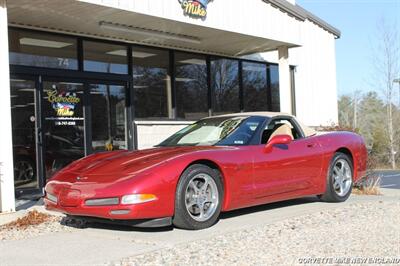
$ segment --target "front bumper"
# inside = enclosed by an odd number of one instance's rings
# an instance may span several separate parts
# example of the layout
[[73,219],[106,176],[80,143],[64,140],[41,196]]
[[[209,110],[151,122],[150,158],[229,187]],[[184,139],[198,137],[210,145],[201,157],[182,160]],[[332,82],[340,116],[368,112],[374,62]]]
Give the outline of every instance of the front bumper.
[[157,200],[136,204],[125,205],[121,204],[98,206],[89,206],[85,204],[87,198],[76,192],[77,190],[66,189],[75,193],[63,193],[63,190],[57,191],[53,190],[51,194],[47,193],[44,199],[45,208],[48,210],[60,212],[71,216],[94,217],[103,219],[116,220],[146,220],[163,218],[173,216],[162,212],[162,204]]
[[70,218],[75,219],[80,219],[86,221],[84,222],[89,222],[118,225],[129,226],[130,226],[142,228],[152,228],[167,227],[172,225],[172,217],[168,217],[152,219],[145,219],[123,220],[114,220],[95,217],[83,216],[73,216],[69,215]]

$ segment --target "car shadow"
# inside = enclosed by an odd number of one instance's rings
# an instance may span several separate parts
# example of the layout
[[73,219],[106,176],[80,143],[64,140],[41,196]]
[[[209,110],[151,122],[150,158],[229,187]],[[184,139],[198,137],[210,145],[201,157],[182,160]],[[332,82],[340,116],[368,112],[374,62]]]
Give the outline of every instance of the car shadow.
[[220,219],[228,219],[236,217],[253,213],[261,212],[275,209],[287,207],[291,206],[308,204],[310,203],[321,202],[321,200],[317,197],[303,197],[305,198],[301,198],[289,200],[270,203],[245,208],[231,211],[222,213],[221,212]]
[[[172,231],[176,229],[174,226],[161,227],[157,228],[145,228],[137,227],[126,225],[122,225],[111,223],[102,223],[90,221],[90,222],[79,219],[67,217],[65,217],[59,222],[63,225],[79,229],[84,229],[88,228],[104,230],[123,231],[129,232],[129,231],[149,233],[165,232]],[[302,198],[290,200],[271,203],[231,211],[227,212],[221,213],[219,220],[231,219],[239,216],[281,208],[312,203],[319,202],[321,201],[316,197],[306,197]]]
[[66,216],[68,217],[63,217],[59,224],[78,229],[88,229],[86,228],[98,229],[118,231],[125,231],[146,232],[150,232],[150,233],[171,231],[174,229],[173,225],[164,227],[145,228],[119,224],[110,222],[104,223],[91,221],[87,221],[77,218],[73,218]]

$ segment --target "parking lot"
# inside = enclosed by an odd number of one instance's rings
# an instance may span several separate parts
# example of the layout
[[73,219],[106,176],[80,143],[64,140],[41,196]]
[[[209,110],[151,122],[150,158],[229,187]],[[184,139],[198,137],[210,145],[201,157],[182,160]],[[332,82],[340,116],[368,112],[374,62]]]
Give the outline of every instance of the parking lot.
[[[312,197],[276,203],[224,213],[218,223],[211,228],[199,231],[187,231],[174,228],[148,229],[93,224],[86,228],[81,229],[72,227],[59,232],[48,232],[36,237],[29,237],[25,239],[0,241],[0,260],[4,265],[25,264],[31,264],[41,265],[54,263],[67,265],[76,264],[97,264],[113,262],[118,262],[139,256],[152,255],[184,245],[193,245],[207,241],[227,237],[238,234],[245,238],[252,236],[251,230],[262,230],[259,228],[275,228],[273,232],[287,229],[286,225],[296,221],[301,225],[305,221],[295,220],[304,216],[308,220],[307,215],[330,215],[340,211],[332,217],[340,216],[342,208],[346,213],[355,211],[360,206],[369,206],[368,204],[376,204],[383,202],[398,205],[400,198],[399,190],[384,188],[384,196],[351,196],[347,203],[333,204],[320,202],[316,197]],[[330,225],[325,222],[317,224],[329,229]],[[390,176],[386,174],[386,178],[390,181]],[[315,227],[309,226],[309,230]],[[220,244],[216,243],[216,248]],[[306,249],[303,254],[307,254]]]
[[382,176],[381,181],[381,188],[398,189],[400,189],[400,172],[395,170],[389,170],[385,171],[377,171],[378,174]]

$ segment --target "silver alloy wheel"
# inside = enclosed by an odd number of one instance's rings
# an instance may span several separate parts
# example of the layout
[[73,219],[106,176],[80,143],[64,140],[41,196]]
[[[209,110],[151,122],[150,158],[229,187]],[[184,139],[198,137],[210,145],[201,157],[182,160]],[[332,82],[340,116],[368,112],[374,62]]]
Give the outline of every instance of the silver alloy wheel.
[[189,182],[186,188],[185,193],[185,202],[186,208],[190,216],[195,220],[199,222],[203,222],[206,221],[212,217],[217,209],[219,202],[219,194],[217,186],[213,178],[207,174],[201,173],[194,176]]
[[16,162],[14,169],[15,169],[16,173],[15,179],[19,181],[24,181],[33,180],[34,176],[35,175],[34,170],[30,162],[23,160],[21,161]]
[[345,196],[349,191],[351,189],[352,183],[352,173],[351,168],[349,164],[346,160],[342,159],[340,159],[335,162],[332,173],[333,177],[333,188],[336,194],[341,197]]

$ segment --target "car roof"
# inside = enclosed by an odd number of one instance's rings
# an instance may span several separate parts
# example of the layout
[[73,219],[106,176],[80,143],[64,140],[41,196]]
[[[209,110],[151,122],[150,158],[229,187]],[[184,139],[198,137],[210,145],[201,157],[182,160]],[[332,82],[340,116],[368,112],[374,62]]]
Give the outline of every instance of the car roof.
[[217,117],[222,117],[241,116],[259,116],[268,118],[272,118],[280,116],[288,116],[294,118],[302,129],[306,137],[312,136],[316,134],[315,130],[302,124],[296,117],[290,114],[282,112],[241,112],[239,113],[235,113],[225,114],[213,116],[214,118]]

